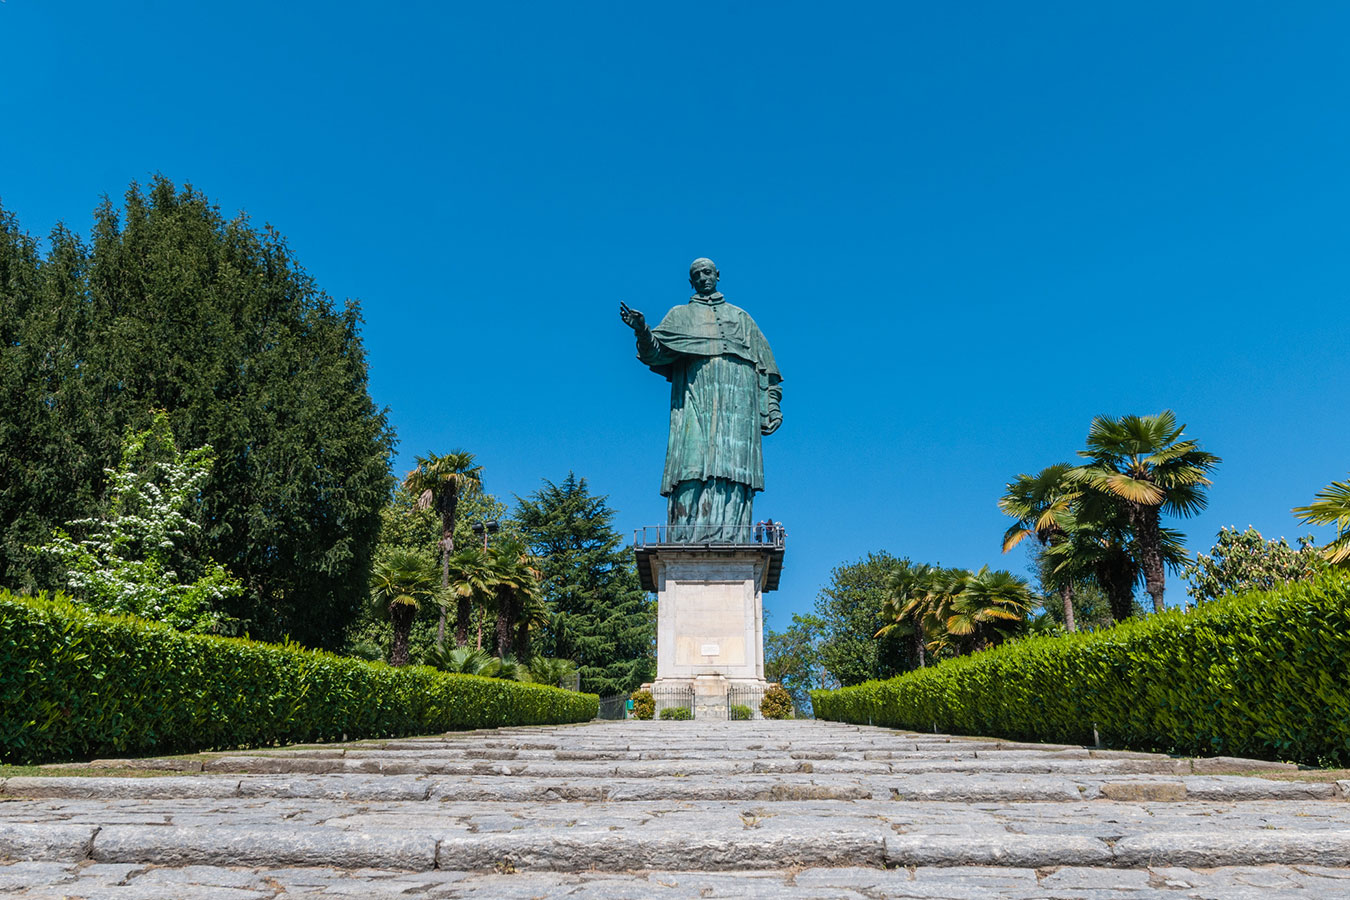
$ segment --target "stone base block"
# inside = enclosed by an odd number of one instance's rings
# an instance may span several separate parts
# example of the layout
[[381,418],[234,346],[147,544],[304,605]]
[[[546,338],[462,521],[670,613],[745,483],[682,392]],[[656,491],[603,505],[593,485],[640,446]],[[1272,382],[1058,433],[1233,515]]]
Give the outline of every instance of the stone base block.
[[[744,547],[690,546],[673,545],[648,549],[648,563],[655,575],[658,598],[657,683],[688,682],[707,676],[721,676],[723,684],[737,681],[764,683],[762,590],[770,562],[770,551]],[[708,687],[705,692],[710,696],[716,691]]]

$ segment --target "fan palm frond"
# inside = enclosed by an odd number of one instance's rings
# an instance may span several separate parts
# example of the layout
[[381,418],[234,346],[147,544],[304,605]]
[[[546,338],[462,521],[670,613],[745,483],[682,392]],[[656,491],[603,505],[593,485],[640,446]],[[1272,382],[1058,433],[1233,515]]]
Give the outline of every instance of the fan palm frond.
[[1296,507],[1291,511],[1304,523],[1315,525],[1331,525],[1337,529],[1338,535],[1321,549],[1325,558],[1334,565],[1344,565],[1350,562],[1350,480],[1333,482],[1316,494],[1314,502],[1306,506]]

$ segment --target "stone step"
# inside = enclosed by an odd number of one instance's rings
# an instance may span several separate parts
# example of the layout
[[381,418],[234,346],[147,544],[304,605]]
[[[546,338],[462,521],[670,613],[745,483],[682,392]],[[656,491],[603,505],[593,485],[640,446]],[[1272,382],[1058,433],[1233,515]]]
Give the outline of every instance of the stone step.
[[1124,774],[1099,777],[1064,777],[987,773],[979,779],[965,775],[929,776],[862,776],[763,773],[755,775],[672,778],[619,777],[606,779],[579,779],[571,777],[431,777],[366,774],[319,775],[173,776],[146,778],[18,776],[0,780],[0,798],[8,801],[44,799],[113,800],[247,798],[303,798],[370,801],[599,802],[666,800],[878,800],[937,804],[1111,801],[1144,803],[1192,801],[1239,802],[1274,800],[1307,801],[1344,801],[1350,782],[1275,781],[1244,776],[1159,776]]
[[1298,771],[1293,764],[1226,757],[1199,759],[1171,758],[1157,755],[1080,749],[1040,752],[1025,750],[994,750],[934,752],[869,751],[848,753],[814,750],[796,750],[779,752],[700,750],[480,750],[460,749],[433,751],[426,748],[389,750],[354,748],[305,748],[189,758],[104,759],[87,764],[91,768],[138,768],[188,772],[281,773],[379,772],[389,774],[553,774],[550,764],[577,777],[609,777],[632,763],[675,763],[674,772],[684,774],[691,765],[701,773],[746,771],[899,774],[978,772],[1092,774],[1096,773],[1225,774]]
[[705,898],[744,898],[748,900],[862,900],[881,897],[959,898],[966,900],[1049,897],[1109,900],[1296,898],[1306,900],[1342,900],[1350,870],[1302,865],[1233,866],[1200,870],[1162,865],[1134,870],[1093,867],[914,867],[910,868],[832,867],[761,871],[710,871],[658,869],[633,873],[524,871],[505,865],[491,871],[366,869],[356,871],[343,867],[254,867],[226,866],[152,867],[128,863],[21,862],[0,866],[0,889],[8,897],[45,897],[172,898],[176,900],[274,900],[315,895],[364,898],[427,897],[472,900],[535,900],[542,897],[568,897],[592,900],[701,900]]
[[323,866],[352,869],[369,867],[421,871],[434,869],[491,871],[494,867],[556,871],[620,871],[697,866],[702,870],[744,870],[823,866],[966,866],[1155,868],[1163,865],[1196,868],[1269,864],[1350,867],[1350,829],[1298,832],[1246,829],[1144,830],[1109,840],[1070,834],[897,832],[879,824],[822,822],[813,818],[759,822],[746,815],[736,826],[689,831],[668,826],[646,828],[576,827],[556,830],[530,829],[486,833],[440,832],[400,827],[358,829],[293,825],[202,826],[27,823],[0,823],[0,856],[11,861],[32,860],[170,866]]
[[[202,770],[208,773],[259,774],[325,774],[358,773],[525,777],[609,778],[614,777],[679,777],[761,773],[870,774],[948,774],[975,773],[1060,774],[1068,776],[1102,774],[1191,774],[1195,767],[1192,760],[1157,757],[1145,759],[1106,759],[1047,757],[900,758],[861,760],[790,756],[723,759],[711,755],[667,758],[557,760],[550,758],[477,759],[438,756],[363,754],[354,757],[264,756],[227,756],[204,760]],[[1255,765],[1251,771],[1267,771]]]

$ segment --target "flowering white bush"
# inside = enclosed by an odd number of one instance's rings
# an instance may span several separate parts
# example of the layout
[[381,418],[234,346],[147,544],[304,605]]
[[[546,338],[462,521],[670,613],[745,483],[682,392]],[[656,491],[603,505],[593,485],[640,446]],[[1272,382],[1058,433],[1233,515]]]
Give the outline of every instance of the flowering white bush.
[[[189,515],[200,501],[200,493],[215,458],[209,444],[181,454],[175,445],[166,412],[157,412],[149,429],[129,435],[124,441],[121,461],[117,470],[105,470],[110,480],[108,513],[101,518],[75,520],[54,531],[53,540],[39,549],[63,565],[72,597],[102,612],[134,615],[165,623],[184,631],[207,632],[218,630],[223,604],[242,593],[242,585],[219,564],[207,558],[193,560],[184,547],[201,526]],[[70,531],[87,535],[77,542]],[[191,567],[196,570],[190,575],[181,570]]]
[[1230,527],[1221,528],[1211,554],[1197,554],[1195,562],[1185,567],[1182,573],[1190,583],[1186,591],[1198,602],[1210,601],[1222,596],[1252,590],[1274,590],[1284,583],[1311,579],[1324,572],[1327,567],[1310,536],[1298,537],[1298,550],[1293,549],[1285,538],[1267,541],[1252,525],[1242,532]]

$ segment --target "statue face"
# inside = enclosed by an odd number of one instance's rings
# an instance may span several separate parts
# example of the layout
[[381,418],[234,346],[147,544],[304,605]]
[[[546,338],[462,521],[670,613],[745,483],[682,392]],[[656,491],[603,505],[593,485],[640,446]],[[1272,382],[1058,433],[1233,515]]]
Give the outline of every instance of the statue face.
[[719,279],[719,273],[712,261],[702,260],[697,262],[690,270],[690,283],[697,293],[705,296],[714,292]]

